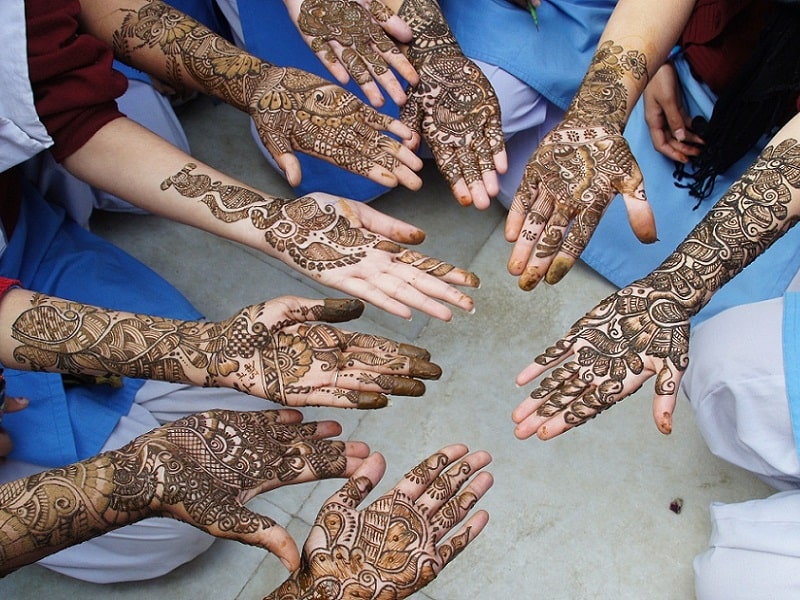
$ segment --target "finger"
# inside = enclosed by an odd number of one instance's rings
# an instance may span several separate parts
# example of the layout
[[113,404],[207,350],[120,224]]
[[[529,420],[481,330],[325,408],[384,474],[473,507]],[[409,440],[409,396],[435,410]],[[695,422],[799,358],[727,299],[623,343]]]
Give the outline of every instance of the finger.
[[425,393],[425,384],[421,381],[414,378],[398,375],[360,369],[346,369],[337,372],[334,385],[341,390],[348,391],[352,390],[378,392],[385,394],[418,397]]
[[[407,268],[389,270],[392,274],[406,282],[425,299],[425,306],[414,307],[430,315],[430,310],[436,310],[431,299],[437,299],[468,312],[474,311],[474,302],[471,297],[448,283],[448,281],[453,281],[457,284],[475,288],[479,286],[479,281],[474,274],[462,271],[449,273],[440,277],[434,273],[429,273],[415,267],[414,272]],[[446,315],[438,315],[437,318],[447,319]]]
[[468,448],[462,444],[453,444],[442,448],[419,463],[400,480],[393,490],[401,493],[414,500],[420,498],[430,486],[449,465],[458,460],[467,454]]
[[461,206],[469,206],[472,202],[473,198],[469,187],[463,177],[461,177],[450,184],[452,194]]
[[438,476],[418,499],[418,504],[423,507],[426,514],[432,515],[441,509],[451,514],[443,514],[440,523],[444,524],[448,519],[456,519],[449,522],[448,529],[456,525],[465,515],[472,506],[464,507],[451,506],[449,511],[443,507],[457,498],[462,487],[472,476],[491,462],[492,458],[488,452],[478,451],[468,455],[452,465]]
[[377,392],[350,390],[334,387],[322,387],[303,394],[287,394],[285,402],[288,406],[303,407],[322,407],[370,410],[384,408],[388,405],[387,395]]
[[442,561],[438,568],[443,568],[448,564],[466,548],[482,531],[488,522],[489,518],[488,512],[482,510],[477,512],[455,533],[449,538],[438,545],[437,553]]
[[253,512],[242,506],[237,508],[232,506],[230,510],[233,514],[228,515],[230,522],[240,524],[232,529],[209,528],[209,532],[216,536],[237,541],[249,545],[260,547],[274,554],[290,572],[300,568],[300,555],[297,545],[287,530],[268,517]]
[[381,454],[376,452],[367,457],[340,489],[327,500],[325,504],[332,503],[340,504],[355,510],[382,478],[386,469],[386,463],[384,458]]
[[657,235],[655,218],[650,204],[647,200],[643,182],[641,182],[631,194],[625,193],[622,195],[625,205],[630,225],[635,235],[641,242],[649,244],[657,241]]
[[383,213],[363,203],[356,203],[342,198],[338,205],[344,214],[353,221],[351,214],[355,215],[365,229],[373,233],[378,234],[400,244],[417,245],[425,240],[426,235],[423,230],[413,225]]
[[11,413],[19,411],[24,409],[28,407],[29,403],[28,398],[6,396],[5,403],[3,411],[5,413]]
[[340,323],[350,321],[360,317],[365,309],[365,305],[362,301],[352,298],[329,298],[317,300],[289,296],[276,299],[275,302],[282,302],[287,305],[287,312],[297,324],[310,321],[319,321],[329,323]]
[[401,18],[396,15],[385,3],[378,0],[372,0],[369,4],[370,11],[387,34],[398,41],[406,43],[411,42],[413,34],[409,25]]
[[[399,343],[394,340],[378,335],[340,330],[347,336],[347,342],[341,351],[348,353],[361,353],[366,352],[372,354],[379,353],[383,359],[399,358],[401,360],[407,359],[417,361],[421,364],[427,363],[431,357],[430,352],[424,348],[405,343]],[[345,366],[351,363],[349,355],[344,362]],[[396,365],[392,364],[390,368],[394,369]]]
[[285,153],[277,155],[271,152],[271,153],[277,164],[284,174],[290,186],[295,187],[300,184],[302,177],[301,167],[298,159],[291,153]]
[[[390,297],[404,305],[413,308],[431,316],[446,322],[452,319],[453,314],[450,308],[421,292],[404,279],[393,274],[387,273],[383,273],[371,279],[371,283],[382,290]],[[459,303],[470,304],[461,298],[470,298],[456,290]]]
[[380,356],[372,349],[348,352],[343,357],[343,365],[353,370],[354,367],[369,368],[376,373],[401,375],[430,380],[440,379],[442,371],[439,365],[424,359],[402,356],[398,356],[387,358]]
[[423,273],[432,277],[423,279],[433,284],[440,290],[446,290],[445,284],[451,284],[476,288],[480,286],[480,279],[473,273],[457,267],[447,262],[426,255],[414,250],[404,249],[393,257],[396,262],[413,267],[413,271],[402,268],[412,276]]
[[[544,404],[550,402],[554,394],[559,394],[562,387],[566,384],[576,381],[580,367],[577,362],[572,361],[553,369],[550,375],[542,380],[539,386],[530,393],[528,398],[519,405],[512,413],[512,420],[516,423],[520,424],[524,421],[531,418]],[[534,423],[530,420],[525,427],[531,427]]]
[[466,488],[448,501],[435,513],[433,520],[435,541],[437,542],[462,521],[491,487],[494,482],[492,475],[487,472],[480,472]]
[[653,403],[653,416],[657,427],[662,434],[669,435],[672,431],[672,416],[676,406],[677,398],[675,394],[667,395],[655,395]]

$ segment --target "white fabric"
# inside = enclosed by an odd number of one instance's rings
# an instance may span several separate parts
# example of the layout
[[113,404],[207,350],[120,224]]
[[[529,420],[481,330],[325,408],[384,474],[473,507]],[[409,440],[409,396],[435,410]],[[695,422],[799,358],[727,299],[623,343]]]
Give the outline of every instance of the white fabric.
[[3,86],[3,92],[0,96],[0,173],[50,147],[53,142],[37,115],[28,73],[25,5],[23,0],[3,0],[0,4],[0,37],[3,41],[3,59],[0,63],[0,80]]
[[785,386],[782,341],[783,298],[728,309],[704,322],[693,330],[690,340],[690,363],[681,385],[694,411],[698,426],[708,446],[716,456],[752,472],[781,492],[768,498],[733,504],[714,503],[711,507],[712,533],[707,551],[697,556],[694,562],[696,594],[699,600],[776,599],[800,597],[800,471],[790,419]]
[[[144,520],[58,552],[41,560],[38,564],[67,576],[95,583],[105,583],[141,580],[158,577],[197,557],[212,545],[213,537],[189,525],[167,518],[155,518]],[[122,418],[104,447],[103,451],[119,448],[135,438],[163,424],[193,413],[219,408],[247,411],[277,408],[271,403],[230,389],[206,388],[152,381],[147,381],[138,392],[128,415]],[[42,467],[8,459],[0,472],[0,483],[42,472]]]

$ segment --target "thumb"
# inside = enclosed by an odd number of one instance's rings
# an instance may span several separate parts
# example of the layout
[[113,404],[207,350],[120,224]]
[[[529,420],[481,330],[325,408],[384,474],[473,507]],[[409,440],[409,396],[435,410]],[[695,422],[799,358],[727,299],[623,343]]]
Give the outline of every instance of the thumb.
[[237,526],[222,536],[242,543],[262,548],[274,554],[290,572],[300,567],[300,555],[297,545],[287,530],[269,517],[255,513],[242,506],[229,515],[231,522],[235,522]]
[[622,196],[625,204],[629,222],[634,233],[639,240],[644,243],[652,243],[658,241],[654,214],[647,198],[644,187],[644,183],[640,174],[640,179],[638,184],[632,193],[623,191]]
[[294,154],[289,152],[273,156],[280,169],[283,171],[290,186],[295,187],[299,185],[302,179],[301,167],[299,161]]
[[365,309],[365,305],[363,301],[352,298],[325,298],[319,310],[315,312],[314,316],[316,320],[331,323],[337,323],[349,321],[360,317]]

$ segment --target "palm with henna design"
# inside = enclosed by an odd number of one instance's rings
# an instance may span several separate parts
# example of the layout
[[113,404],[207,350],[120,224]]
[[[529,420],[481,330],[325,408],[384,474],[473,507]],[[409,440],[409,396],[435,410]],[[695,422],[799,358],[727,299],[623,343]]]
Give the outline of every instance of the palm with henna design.
[[466,446],[454,445],[442,449],[415,467],[393,489],[362,509],[357,508],[381,478],[385,469],[383,458],[378,453],[368,458],[338,493],[332,496],[321,509],[304,547],[301,567],[264,600],[311,600],[324,597],[328,600],[405,598],[427,585],[479,534],[488,521],[488,514],[481,510],[471,516],[454,534],[447,537],[461,522],[493,483],[490,473],[481,472],[467,484],[468,480],[490,462],[491,457],[483,451],[467,455]]
[[694,293],[682,298],[660,282],[658,276],[651,276],[624,288],[607,298],[575,323],[564,337],[537,356],[534,362],[519,374],[516,384],[525,385],[547,371],[551,371],[515,410],[512,417],[516,424],[515,435],[523,440],[537,433],[541,439],[548,439],[585,422],[637,390],[651,376],[656,375],[655,396],[653,407],[654,420],[662,433],[671,433],[671,418],[681,377],[688,364],[689,317],[696,311],[689,308],[698,294]]
[[414,84],[418,81],[417,74],[396,43],[410,41],[412,33],[408,25],[380,0],[284,0],[290,16],[308,45],[339,83],[346,84],[351,77],[361,88],[373,106],[381,106],[385,102],[378,87],[379,83],[399,106],[406,102],[407,97],[393,70],[409,83]]
[[312,74],[295,68],[272,67],[264,72],[250,98],[248,110],[267,149],[284,171],[291,185],[298,185],[301,177],[299,164],[292,150],[297,150],[326,160],[340,167],[389,187],[394,187],[400,184],[411,189],[419,189],[422,180],[413,172],[422,168],[422,161],[408,148],[396,140],[380,132],[387,131],[407,140],[412,139],[412,131],[400,122],[378,112],[344,89]]

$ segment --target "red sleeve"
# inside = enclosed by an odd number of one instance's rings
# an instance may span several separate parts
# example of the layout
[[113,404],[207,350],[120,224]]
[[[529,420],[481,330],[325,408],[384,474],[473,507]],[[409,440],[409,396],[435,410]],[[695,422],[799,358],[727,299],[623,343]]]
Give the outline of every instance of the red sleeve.
[[98,39],[80,31],[78,19],[80,12],[80,0],[26,0],[26,12],[29,71],[37,113],[54,141],[53,154],[57,161],[61,161],[77,150],[108,122],[124,115],[118,110],[115,99],[124,93],[128,79],[112,68],[113,56],[111,48]]
[[771,4],[770,0],[698,0],[681,38],[680,43],[696,77],[705,83],[718,95],[745,64],[752,49],[758,40]]
[[21,286],[21,282],[18,280],[10,279],[0,276],[0,299],[13,287]]

